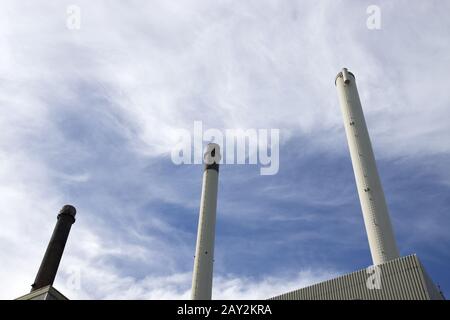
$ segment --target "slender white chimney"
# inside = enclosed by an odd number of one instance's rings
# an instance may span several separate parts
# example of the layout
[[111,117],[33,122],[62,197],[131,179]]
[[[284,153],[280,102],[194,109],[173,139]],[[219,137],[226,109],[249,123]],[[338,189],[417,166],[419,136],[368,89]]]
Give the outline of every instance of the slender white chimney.
[[213,268],[216,215],[218,185],[219,163],[221,158],[219,145],[213,143],[208,144],[207,151],[204,156],[205,165],[200,206],[197,240],[192,283],[192,300],[210,300],[212,295]]
[[379,177],[373,152],[367,128],[357,89],[354,75],[345,68],[336,77],[335,82],[337,89],[348,143],[359,197],[362,209],[364,221],[369,243],[374,266],[399,257],[399,253],[397,247],[383,191]]

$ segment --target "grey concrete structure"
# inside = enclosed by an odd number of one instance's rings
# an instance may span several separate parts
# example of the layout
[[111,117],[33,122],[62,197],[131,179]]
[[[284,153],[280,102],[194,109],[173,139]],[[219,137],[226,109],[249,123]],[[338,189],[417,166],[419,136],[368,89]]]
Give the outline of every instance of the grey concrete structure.
[[388,261],[385,263],[340,276],[336,278],[316,284],[271,298],[274,300],[443,300],[444,296],[431,280],[415,254]]
[[203,179],[198,228],[195,258],[194,263],[192,286],[192,293],[191,298],[194,300],[210,300],[212,295],[213,268],[216,215],[218,185],[219,163],[221,158],[219,145],[215,144],[209,144],[204,158],[205,164],[205,168],[203,174]]
[[336,77],[335,82],[337,89],[349,148],[359,197],[374,266],[399,257],[399,251],[398,251],[386,203],[384,194],[380,180],[370,139],[356,85],[355,76],[345,68]]
[[277,300],[422,300],[440,300],[445,299],[443,295],[427,274],[424,268],[415,254],[410,256],[400,257],[395,240],[372,148],[357,89],[354,75],[345,68],[335,77],[344,124],[365,225],[372,257],[374,265],[358,271],[271,298]]

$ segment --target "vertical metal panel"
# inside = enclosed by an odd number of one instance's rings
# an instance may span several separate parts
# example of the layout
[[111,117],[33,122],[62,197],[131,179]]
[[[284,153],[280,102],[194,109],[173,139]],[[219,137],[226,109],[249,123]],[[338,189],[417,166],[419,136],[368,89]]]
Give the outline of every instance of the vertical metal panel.
[[385,268],[387,272],[390,277],[391,281],[391,287],[393,291],[395,298],[395,299],[399,299],[398,288],[396,273],[397,272],[395,266],[393,262],[387,264]]
[[316,294],[317,286],[315,285],[313,285],[312,289],[311,287],[312,291],[312,298],[316,298]]
[[304,297],[304,299],[309,300],[311,300],[310,295],[311,297],[310,293],[311,291],[311,287],[310,286],[305,289],[307,290],[301,290],[301,292]]
[[[423,290],[423,292],[426,298],[424,299],[430,299],[430,297],[427,291],[426,285],[425,282],[425,278],[422,271],[419,273],[420,283]],[[415,262],[421,270],[421,268],[420,261],[418,259],[416,255],[413,256]]]
[[375,271],[369,274],[366,268],[366,270],[362,272],[364,274],[364,278],[366,282],[365,286],[363,287],[365,288],[364,290],[366,293],[366,298],[364,299],[371,300],[376,300],[376,297],[374,291],[378,289],[369,289],[369,286],[368,288],[367,283],[369,279],[369,277],[373,276]]
[[359,286],[361,289],[361,298],[366,300],[367,298],[368,300],[368,292],[366,284],[367,280],[365,269],[358,272],[358,282]]
[[392,277],[393,278],[392,274],[389,273],[389,269],[388,266],[384,267],[383,265],[381,277],[382,279],[382,283],[383,297],[379,298],[384,300],[387,299],[391,300],[395,300],[395,295],[393,286],[394,286]]
[[408,279],[412,277],[408,274],[407,258],[406,260],[405,257],[402,257],[399,262],[400,262],[401,274],[401,278],[404,282],[404,286],[408,289],[405,291],[406,298],[410,300],[414,295],[413,296],[413,292],[411,289],[411,283]]
[[408,256],[407,260],[406,258],[404,263],[405,271],[405,275],[408,285],[410,289],[410,300],[414,300],[418,299],[418,293],[417,282],[415,278],[415,274],[417,269],[415,267],[411,262],[411,260]]
[[336,295],[337,299],[342,299],[348,295],[346,295],[345,284],[345,276],[341,277],[340,281],[336,281],[335,284]]
[[427,299],[426,295],[426,291],[424,287],[422,285],[420,277],[421,268],[417,261],[415,256],[411,256],[409,260],[410,265],[414,268],[413,277],[415,284],[416,295],[416,299]]
[[389,265],[387,265],[382,267],[382,281],[384,281],[384,283],[383,287],[386,293],[386,298],[384,296],[383,299],[392,299],[395,300],[396,295],[395,292],[395,283],[393,278],[394,278],[393,274],[389,271],[392,269]]
[[354,281],[355,289],[357,293],[356,299],[358,299],[358,300],[362,299],[362,291],[361,293],[362,287],[359,285],[358,280],[358,276],[359,272],[355,272],[353,275]]
[[400,263],[400,261],[395,259],[394,264],[396,271],[396,283],[398,291],[399,296],[401,300],[407,300],[408,298],[407,292],[407,288]]
[[361,300],[359,299],[363,299],[362,287],[358,284],[359,280],[359,272],[355,272],[353,278],[354,278],[353,280],[355,285],[355,289],[357,293],[357,295],[356,299]]
[[328,282],[328,286],[329,298],[334,300],[335,299],[334,292],[335,294],[334,285],[334,279],[333,279]]
[[335,279],[332,279],[329,283],[329,286],[330,298],[334,300],[336,299],[335,281]]
[[420,277],[418,273],[419,269],[419,267],[415,262],[415,261],[412,256],[411,258],[408,259],[409,267],[413,270],[412,274],[412,278],[414,282],[415,298],[416,299],[422,299],[422,295],[423,291],[420,285]]
[[333,284],[334,283],[333,279],[327,282],[327,284],[328,298],[331,299],[335,299],[334,295],[334,291]]
[[315,286],[317,290],[317,297],[315,298],[320,299],[322,300],[327,298],[326,297],[326,296],[324,292],[324,286],[318,285]]
[[346,274],[348,275],[345,275],[345,278],[343,282],[343,288],[344,294],[346,297],[346,299],[350,299],[351,295],[351,283],[349,281],[350,278],[350,274]]
[[351,297],[350,295],[349,299],[353,299],[353,300],[358,298],[357,289],[356,290],[355,279],[355,274],[354,272],[349,275],[349,280],[348,280],[351,285]]
[[388,266],[392,267],[391,268],[390,272],[392,272],[393,278],[393,288],[395,291],[395,295],[397,300],[403,300],[403,296],[401,293],[403,290],[404,289],[400,287],[398,279],[398,271],[397,267],[396,262],[394,259]]

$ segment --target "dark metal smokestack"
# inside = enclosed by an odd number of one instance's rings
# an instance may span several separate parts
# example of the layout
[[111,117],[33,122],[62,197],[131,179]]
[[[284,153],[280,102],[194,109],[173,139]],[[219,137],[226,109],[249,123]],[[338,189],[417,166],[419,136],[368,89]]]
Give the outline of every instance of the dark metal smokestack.
[[60,211],[57,217],[57,222],[43,259],[38,272],[31,291],[32,292],[40,288],[53,284],[59,266],[72,224],[75,222],[76,208],[70,205],[65,205]]

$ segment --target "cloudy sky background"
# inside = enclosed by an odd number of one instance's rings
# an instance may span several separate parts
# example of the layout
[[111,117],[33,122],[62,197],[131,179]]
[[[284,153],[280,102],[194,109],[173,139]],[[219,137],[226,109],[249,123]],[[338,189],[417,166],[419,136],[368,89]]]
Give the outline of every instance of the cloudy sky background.
[[[214,298],[266,298],[341,274],[370,266],[371,261],[333,77],[344,65],[355,73],[401,255],[417,253],[434,281],[439,284],[448,298],[450,294],[450,232],[450,98],[448,77],[450,73],[450,3],[443,1],[199,1],[1,1],[0,19],[0,298],[11,299],[29,292],[61,207],[68,202],[79,209],[54,286],[72,299],[162,299],[189,298],[201,186],[202,165],[173,165],[169,154],[177,142],[176,129],[193,130],[193,121],[200,120],[206,128],[280,128],[280,170],[276,176],[260,176],[258,165],[225,165],[221,167],[217,218]],[[81,7],[81,30],[67,29],[67,7],[73,3]],[[368,30],[366,7],[374,4],[381,8],[381,30]]]

